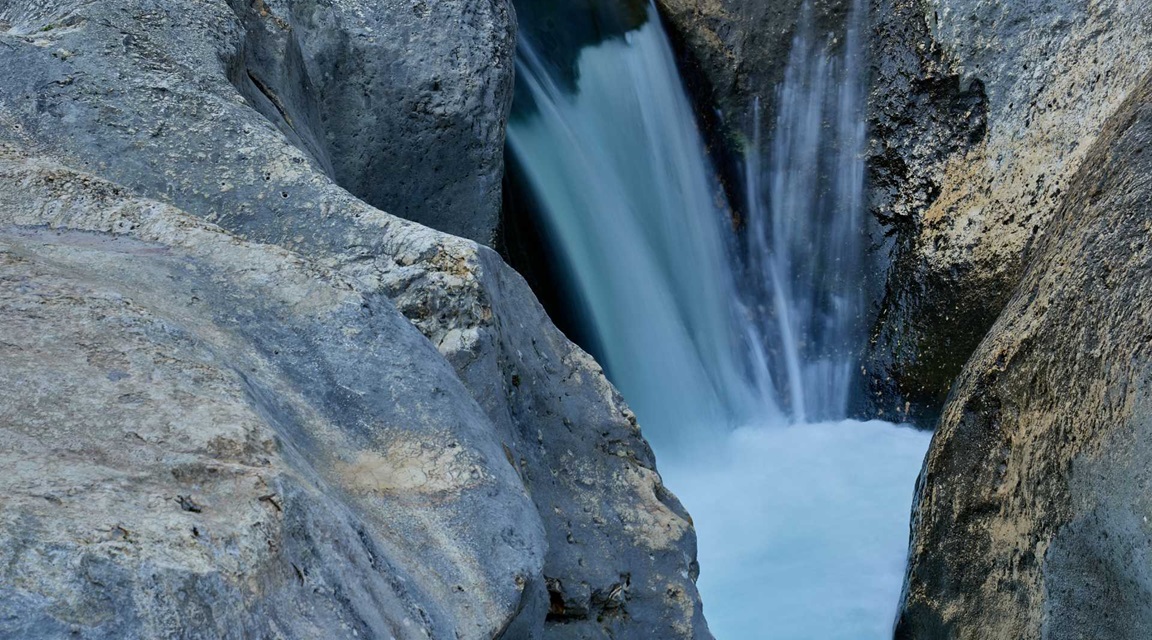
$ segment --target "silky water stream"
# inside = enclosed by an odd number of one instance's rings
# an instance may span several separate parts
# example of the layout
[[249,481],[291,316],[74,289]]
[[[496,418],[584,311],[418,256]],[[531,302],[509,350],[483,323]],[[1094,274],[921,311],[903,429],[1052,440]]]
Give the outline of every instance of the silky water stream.
[[530,25],[523,28],[517,55],[517,95],[507,143],[551,246],[558,255],[565,289],[595,342],[596,354],[635,412],[656,451],[664,480],[694,516],[699,541],[700,587],[711,630],[721,639],[795,638],[863,640],[890,637],[904,568],[913,487],[930,434],[890,423],[845,421],[865,327],[867,257],[864,212],[861,11],[856,5],[841,38],[815,39],[811,27],[800,27],[776,101],[775,120],[762,150],[758,113],[751,128],[744,172],[746,226],[738,235],[676,66],[672,49],[654,8],[637,27],[580,48],[566,70],[540,45]]

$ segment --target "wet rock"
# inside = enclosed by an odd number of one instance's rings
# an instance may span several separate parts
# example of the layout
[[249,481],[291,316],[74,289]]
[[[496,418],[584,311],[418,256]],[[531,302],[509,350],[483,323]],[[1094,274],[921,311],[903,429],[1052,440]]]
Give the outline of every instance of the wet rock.
[[[671,28],[682,59],[682,65],[698,102],[706,105],[703,110],[718,109],[721,113],[720,127],[731,144],[739,141],[749,133],[754,100],[759,98],[765,122],[771,122],[773,118],[776,87],[782,79],[792,42],[803,14],[803,0],[786,0],[782,2],[751,2],[747,0],[659,0],[657,4]],[[810,15],[816,33],[835,32],[843,25],[850,3],[837,0],[813,0]]]

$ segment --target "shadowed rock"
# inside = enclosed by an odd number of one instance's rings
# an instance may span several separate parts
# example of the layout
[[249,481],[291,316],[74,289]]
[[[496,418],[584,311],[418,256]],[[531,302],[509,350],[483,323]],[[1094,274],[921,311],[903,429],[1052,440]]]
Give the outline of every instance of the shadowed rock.
[[875,37],[871,175],[873,211],[890,231],[892,267],[866,364],[876,410],[932,425],[955,377],[1010,298],[1032,253],[1104,123],[1136,87],[1152,60],[1152,5],[1148,2],[1033,2],[987,3],[970,0],[937,0],[928,4],[885,0],[874,3]]

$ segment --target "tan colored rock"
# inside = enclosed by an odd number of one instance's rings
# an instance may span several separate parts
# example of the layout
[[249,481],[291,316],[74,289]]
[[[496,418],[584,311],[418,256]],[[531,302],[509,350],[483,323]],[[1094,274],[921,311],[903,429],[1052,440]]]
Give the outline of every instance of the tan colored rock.
[[955,384],[920,478],[906,595],[897,631],[897,638],[1117,638],[1145,638],[1152,630],[1148,595],[1152,579],[1152,503],[1147,470],[1152,469],[1152,406],[1148,319],[1152,288],[1152,76],[1146,76],[1100,131],[1097,142],[1082,154],[1076,175],[1068,179],[1046,232],[1030,254],[1025,274],[1008,305]]
[[935,0],[923,6],[895,0],[872,12],[877,22],[873,103],[872,209],[896,234],[892,265],[867,365],[880,410],[899,414],[910,401],[912,417],[930,424],[957,374],[1010,297],[1033,248],[1041,238],[1104,123],[1135,88],[1152,60],[1152,5],[1144,0],[1133,2],[991,3],[972,0]]

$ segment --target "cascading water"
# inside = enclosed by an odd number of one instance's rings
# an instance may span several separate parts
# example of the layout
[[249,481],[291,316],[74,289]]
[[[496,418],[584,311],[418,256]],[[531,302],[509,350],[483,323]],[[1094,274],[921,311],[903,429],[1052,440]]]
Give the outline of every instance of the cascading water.
[[772,388],[764,363],[747,356],[752,347],[740,333],[739,300],[731,262],[723,196],[711,168],[666,37],[653,14],[642,29],[584,50],[578,61],[579,92],[568,92],[553,78],[528,37],[521,38],[516,78],[532,98],[532,108],[514,114],[507,139],[542,207],[548,229],[562,251],[568,271],[590,315],[605,366],[630,403],[646,421],[663,426],[655,438],[687,437],[775,412]]
[[753,145],[746,154],[746,181],[749,216],[748,263],[756,277],[751,279],[754,299],[760,300],[758,322],[775,340],[778,365],[786,382],[785,397],[793,419],[798,422],[843,418],[847,412],[855,354],[861,345],[863,306],[863,249],[864,125],[861,109],[862,58],[859,30],[863,3],[854,0],[840,59],[830,57],[827,44],[811,38],[811,12],[805,4],[798,37],[794,41],[784,80],[777,97],[778,112],[767,176],[761,171],[759,107],[754,115]]
[[573,73],[565,74],[533,42],[533,32],[522,33],[518,53],[518,93],[507,139],[552,241],[562,255],[572,295],[584,310],[610,376],[636,412],[661,461],[665,480],[695,516],[702,570],[700,586],[711,628],[720,638],[879,638],[889,633],[902,576],[912,485],[929,438],[924,433],[884,423],[832,422],[845,417],[863,314],[863,182],[859,0],[838,48],[801,28],[779,93],[767,167],[761,167],[758,124],[747,155],[748,225],[743,243],[738,239],[656,11],[637,29],[580,50]]

